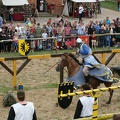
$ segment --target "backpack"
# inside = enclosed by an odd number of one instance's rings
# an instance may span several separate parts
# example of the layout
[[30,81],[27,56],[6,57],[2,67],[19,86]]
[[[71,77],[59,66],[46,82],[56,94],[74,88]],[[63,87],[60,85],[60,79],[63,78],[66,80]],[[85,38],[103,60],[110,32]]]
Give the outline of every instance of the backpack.
[[9,91],[4,95],[3,100],[3,105],[4,107],[8,107],[16,103],[16,100],[14,96],[12,91]]

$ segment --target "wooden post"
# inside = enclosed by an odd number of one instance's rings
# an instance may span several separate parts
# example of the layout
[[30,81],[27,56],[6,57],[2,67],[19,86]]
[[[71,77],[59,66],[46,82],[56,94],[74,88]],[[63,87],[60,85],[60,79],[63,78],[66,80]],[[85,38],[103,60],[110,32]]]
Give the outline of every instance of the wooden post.
[[110,56],[105,63],[105,65],[109,65],[108,64],[116,54],[114,51]]
[[105,53],[102,53],[102,64],[105,64]]
[[16,73],[17,69],[17,64],[16,60],[13,60],[13,89],[16,89],[17,87],[17,71]]
[[63,81],[63,75],[64,77],[63,73],[64,74],[63,72],[63,68],[61,68],[60,71],[60,83],[64,82]]

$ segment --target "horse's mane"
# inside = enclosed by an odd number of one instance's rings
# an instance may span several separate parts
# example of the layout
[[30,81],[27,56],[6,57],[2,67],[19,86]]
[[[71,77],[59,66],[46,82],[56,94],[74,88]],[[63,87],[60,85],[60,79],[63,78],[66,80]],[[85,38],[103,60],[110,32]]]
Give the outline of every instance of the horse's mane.
[[[74,54],[70,53],[69,52],[69,56],[75,60],[75,62],[77,62],[80,66],[81,64],[77,58],[76,58]],[[66,54],[65,52],[64,55]]]

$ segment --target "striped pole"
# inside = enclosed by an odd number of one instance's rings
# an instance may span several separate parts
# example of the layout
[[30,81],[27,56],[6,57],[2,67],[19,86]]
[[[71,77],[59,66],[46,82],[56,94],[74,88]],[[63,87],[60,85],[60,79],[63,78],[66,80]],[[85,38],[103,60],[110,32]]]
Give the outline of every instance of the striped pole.
[[91,96],[94,98],[93,111],[92,118],[93,120],[97,120],[98,116],[98,99],[102,94],[101,90],[100,92],[92,93],[91,92]]
[[[98,116],[97,120],[104,120],[108,119],[113,118],[113,115],[116,114],[120,114],[120,112],[116,113],[103,114]],[[79,118],[76,120],[93,120],[92,117],[88,117],[86,118]]]
[[[95,98],[93,106],[93,111],[92,120],[99,120],[98,119],[98,97],[99,97],[103,94],[101,93],[107,91],[111,89],[116,89],[120,88],[120,86],[111,86],[113,87],[103,88],[96,89],[83,91],[80,92],[70,93],[70,90],[67,94],[63,94],[62,90],[58,96],[59,99],[60,97],[61,101],[63,97],[68,97],[76,95],[85,94],[90,93],[92,97],[94,97]],[[86,120],[90,120],[92,119],[87,118]]]
[[78,95],[90,93],[103,92],[113,89],[114,90],[115,89],[119,89],[120,87],[120,86],[114,86],[110,87],[102,88],[90,90],[77,92],[73,93],[62,94],[58,95],[58,98],[66,97]]
[[97,96],[94,100],[93,109],[92,120],[97,120],[98,116],[98,99]]

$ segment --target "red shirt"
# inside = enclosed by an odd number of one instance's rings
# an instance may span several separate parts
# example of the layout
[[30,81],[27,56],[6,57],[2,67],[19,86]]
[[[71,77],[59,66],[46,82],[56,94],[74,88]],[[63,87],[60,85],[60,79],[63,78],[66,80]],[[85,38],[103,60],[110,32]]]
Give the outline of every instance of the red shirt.
[[66,35],[70,35],[71,31],[71,27],[65,27],[64,30],[64,34]]
[[64,43],[68,46],[66,47],[70,47],[71,46],[71,42],[72,41],[68,40]]

